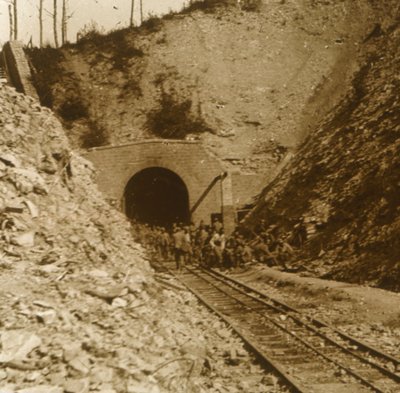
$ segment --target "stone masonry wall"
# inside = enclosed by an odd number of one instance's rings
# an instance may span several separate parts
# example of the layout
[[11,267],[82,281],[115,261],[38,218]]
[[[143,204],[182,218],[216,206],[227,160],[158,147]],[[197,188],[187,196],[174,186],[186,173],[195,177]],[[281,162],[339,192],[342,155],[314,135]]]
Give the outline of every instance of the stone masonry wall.
[[3,47],[3,55],[7,73],[12,84],[17,90],[38,100],[39,102],[39,98],[35,89],[32,83],[31,72],[27,58],[23,49],[23,44],[18,41],[8,41]]
[[[130,179],[137,173],[146,168],[153,167],[160,167],[168,169],[180,176],[187,187],[189,194],[189,202],[190,210],[194,207],[216,177],[222,173],[223,169],[219,161],[208,154],[198,142],[178,141],[150,140],[119,146],[113,146],[91,149],[85,155],[94,165],[97,171],[97,182],[100,189],[110,198],[117,200],[122,210],[125,188]],[[193,221],[203,220],[209,223],[211,214],[221,212],[221,187],[218,181],[208,193],[192,214]]]
[[111,146],[89,149],[84,156],[94,164],[97,175],[97,183],[101,191],[109,198],[116,201],[122,211],[124,208],[124,194],[125,188],[131,178],[141,170],[152,167],[160,167],[168,169],[177,174],[186,185],[189,195],[189,206],[192,212],[192,220],[196,222],[202,220],[206,223],[210,222],[211,214],[224,212],[224,221],[226,233],[230,233],[234,228],[236,220],[236,209],[252,201],[255,196],[260,193],[266,181],[265,176],[234,173],[223,177],[221,185],[221,180],[214,180],[226,171],[220,161],[209,155],[199,142],[193,142],[177,140],[147,140],[145,141],[117,146]]

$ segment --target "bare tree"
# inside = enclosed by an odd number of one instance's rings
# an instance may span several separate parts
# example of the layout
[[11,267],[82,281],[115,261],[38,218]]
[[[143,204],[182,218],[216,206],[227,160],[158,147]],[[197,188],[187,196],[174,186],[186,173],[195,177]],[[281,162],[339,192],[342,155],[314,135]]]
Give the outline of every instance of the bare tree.
[[143,0],[140,0],[140,22],[142,25],[143,21]]
[[14,32],[14,24],[13,15],[12,6],[10,3],[8,7],[9,15],[9,40],[11,41],[13,40]]
[[133,27],[134,25],[134,10],[135,0],[131,0],[131,5],[130,22],[130,27]]
[[58,47],[59,45],[58,39],[57,24],[57,0],[54,0],[53,7],[53,27],[54,37],[55,47]]
[[18,38],[18,11],[17,13],[18,8],[18,4],[17,0],[13,0],[13,4],[14,18],[14,40],[17,40]]
[[39,0],[39,46],[42,47],[43,47],[43,0]]
[[62,38],[62,45],[64,45],[67,41],[67,26],[69,17],[67,14],[67,9],[68,7],[67,0],[63,0],[62,7],[62,24],[61,28]]
[[9,23],[9,39],[10,41],[19,39],[18,38],[18,11],[17,13],[18,7],[18,1],[16,0],[2,0],[7,3],[8,3]]

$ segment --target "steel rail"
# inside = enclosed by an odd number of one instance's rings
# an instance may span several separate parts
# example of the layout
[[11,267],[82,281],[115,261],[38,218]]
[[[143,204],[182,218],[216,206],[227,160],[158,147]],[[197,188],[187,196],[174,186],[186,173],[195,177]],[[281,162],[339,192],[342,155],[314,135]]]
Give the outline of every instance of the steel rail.
[[[356,345],[364,350],[373,354],[387,361],[392,363],[396,367],[400,366],[400,359],[383,352],[378,349],[351,336],[343,332],[331,325],[321,320],[312,317],[308,319],[319,327],[327,328],[349,342]],[[210,272],[234,283],[246,289],[255,293],[264,298],[269,300],[274,303],[280,306],[285,310],[289,310],[296,314],[301,315],[305,314],[281,301],[278,300],[240,281],[226,275],[213,269],[210,269]],[[396,381],[400,382],[400,375],[393,374]]]
[[[195,289],[180,279],[178,275],[174,274],[174,272],[167,268],[168,271],[175,277],[191,292],[209,309],[221,319],[238,335],[257,356],[261,361],[267,365],[279,375],[285,382],[293,393],[308,393],[302,386],[286,372],[284,368],[281,364],[270,358],[270,356],[260,349],[253,339],[241,329],[237,325],[232,319],[220,312]],[[186,269],[190,271],[187,267]]]
[[[303,314],[298,310],[222,273],[212,270],[201,269],[197,271],[187,267],[186,270],[191,274],[187,277],[188,283],[182,277],[181,282],[205,305],[229,325],[243,340],[261,360],[275,370],[294,392],[302,393],[307,391],[297,380],[288,375],[281,363],[272,358],[260,348],[260,343],[255,342],[240,327],[241,321],[234,321],[222,311],[217,310],[218,306],[225,307],[218,298],[219,295],[214,294],[215,301],[207,299],[196,289],[190,283],[190,276],[202,280],[222,294],[224,298],[230,297],[233,301],[231,308],[236,303],[245,307],[250,312],[255,313],[282,331],[300,342],[310,350],[330,363],[343,370],[364,386],[378,393],[387,393],[386,389],[375,386],[376,376],[371,382],[361,375],[356,371],[340,363],[340,351],[363,363],[396,382],[400,381],[400,376],[382,366],[363,357],[344,346],[325,334],[320,332],[317,328],[327,328],[333,333],[349,342],[369,353],[373,353],[378,357],[392,362],[395,366],[399,363],[397,359],[365,344],[355,339],[319,320],[307,317],[314,326],[300,318]],[[298,335],[265,314],[265,307],[272,309],[276,313],[284,314],[303,329],[306,329],[316,336],[332,345],[336,350],[339,361],[324,353]],[[229,293],[231,289],[251,300],[263,305],[264,309],[247,303]],[[224,290],[217,284],[213,280],[223,283],[229,290]],[[179,279],[168,267],[168,271]],[[200,290],[206,290],[206,286],[202,288],[198,286]]]
[[[377,393],[385,393],[385,391],[376,386],[361,375],[355,371],[348,367],[343,365],[331,357],[325,354],[303,339],[293,332],[262,313],[258,310],[253,308],[252,310],[265,318],[286,333],[293,337],[319,356],[331,363],[340,368],[360,382]],[[355,355],[336,342],[309,326],[299,319],[294,317],[290,314],[286,313],[288,317],[292,318],[295,322],[300,324],[307,329],[311,330],[316,334],[341,350],[353,356]],[[272,308],[276,311],[283,312],[274,306],[254,296],[227,283],[222,277],[218,278],[210,274],[209,270],[202,269],[203,273],[207,274],[215,278],[226,285],[228,285],[233,289],[244,295],[245,295],[254,300],[261,303],[265,306]],[[218,289],[233,299],[241,303],[245,306],[251,309],[250,307],[241,301],[236,299],[230,294],[223,290],[210,281],[209,284]],[[373,363],[369,363],[367,359],[360,357],[359,360],[373,367],[377,368],[377,365]],[[391,372],[383,368],[380,371],[391,378],[394,378]],[[191,273],[201,277],[197,272],[191,269],[187,268]],[[387,371],[389,375],[386,374]]]

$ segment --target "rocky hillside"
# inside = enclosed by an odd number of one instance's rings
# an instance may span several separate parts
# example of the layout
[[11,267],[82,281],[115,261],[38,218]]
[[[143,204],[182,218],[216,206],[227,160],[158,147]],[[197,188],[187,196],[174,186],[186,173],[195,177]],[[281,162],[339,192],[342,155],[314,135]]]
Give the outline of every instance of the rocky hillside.
[[397,5],[392,10],[397,22],[385,28],[378,26],[365,44],[364,64],[354,79],[350,91],[342,103],[331,112],[301,147],[292,163],[286,168],[281,176],[263,192],[259,203],[248,222],[254,228],[261,217],[279,225],[283,232],[287,232],[296,246],[298,263],[323,276],[352,282],[365,283],[400,291],[400,67],[400,13]]
[[[105,203],[92,181],[92,169],[89,163],[71,151],[61,126],[49,109],[7,87],[0,86],[0,229],[1,233],[0,288],[0,392],[5,393],[73,393],[95,391],[100,393],[169,392],[180,393],[193,392],[250,391],[254,392],[279,391],[275,379],[266,379],[265,372],[255,365],[240,343],[222,323],[200,307],[191,295],[152,271],[140,246],[133,242],[130,225],[124,217]],[[251,374],[253,380],[243,381],[243,373]]]
[[43,103],[56,111],[68,129],[73,145],[85,147],[110,143],[122,143],[143,138],[159,137],[176,138],[190,137],[203,139],[206,145],[231,167],[253,171],[267,171],[274,168],[280,160],[304,138],[322,116],[338,102],[358,65],[356,54],[363,51],[363,41],[373,34],[378,25],[385,29],[392,21],[386,6],[394,1],[350,0],[255,1],[242,3],[241,9],[235,1],[206,0],[193,5],[182,13],[168,15],[161,19],[150,19],[139,28],[116,31],[106,36],[97,33],[95,29],[88,29],[80,43],[59,49],[34,50],[29,53],[36,72],[36,81]]

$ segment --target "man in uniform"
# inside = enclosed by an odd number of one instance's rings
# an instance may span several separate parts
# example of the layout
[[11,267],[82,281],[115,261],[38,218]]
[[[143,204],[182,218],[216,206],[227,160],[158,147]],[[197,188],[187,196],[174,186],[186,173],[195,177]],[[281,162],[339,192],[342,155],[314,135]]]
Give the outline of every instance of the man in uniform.
[[218,267],[222,267],[223,258],[223,254],[225,247],[225,237],[223,228],[222,228],[217,232],[216,230],[214,233],[212,237],[211,236],[210,244],[213,250],[214,255],[215,257],[215,261]]
[[185,257],[183,248],[184,246],[185,238],[185,234],[183,230],[180,226],[176,226],[174,230],[173,236],[174,246],[174,255],[176,264],[176,268],[180,273],[183,269],[184,265],[184,259]]
[[160,239],[161,256],[163,260],[168,260],[170,256],[170,252],[171,240],[170,235],[166,229],[164,227],[161,232]]

